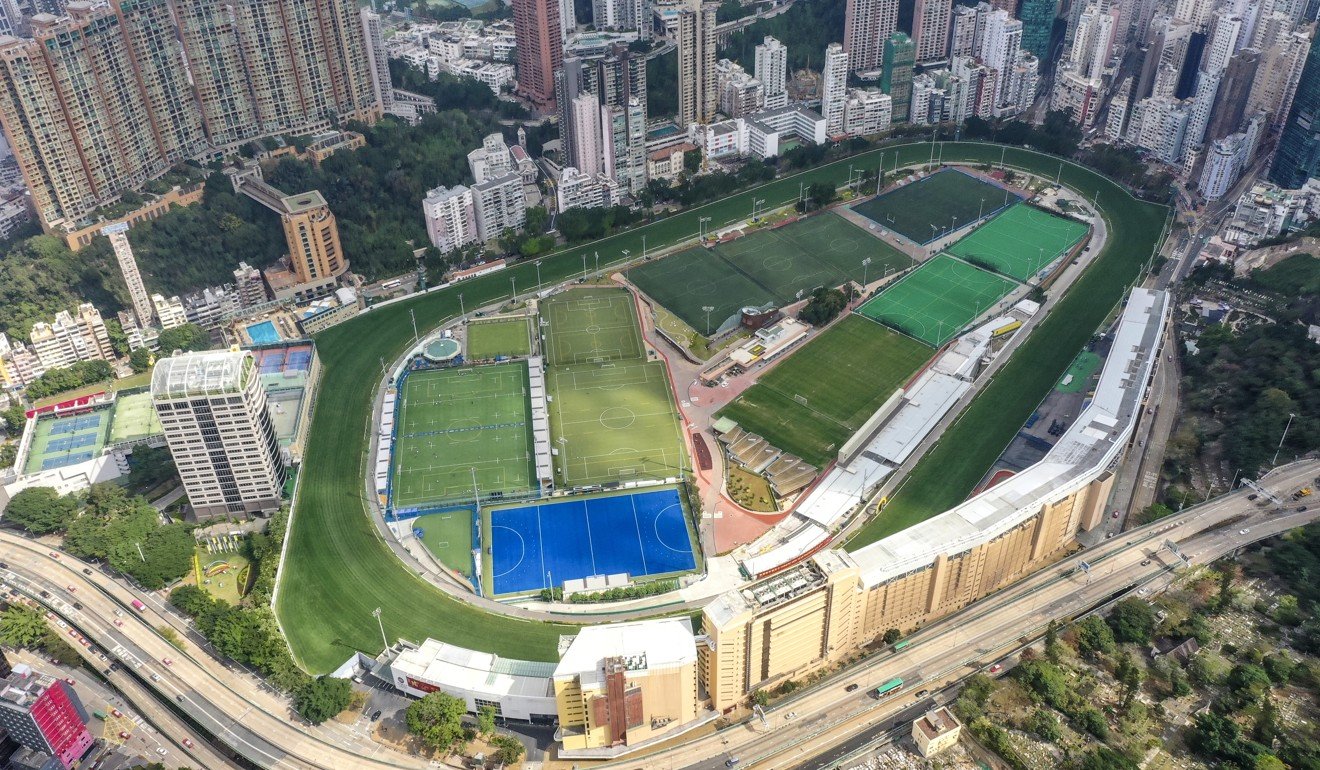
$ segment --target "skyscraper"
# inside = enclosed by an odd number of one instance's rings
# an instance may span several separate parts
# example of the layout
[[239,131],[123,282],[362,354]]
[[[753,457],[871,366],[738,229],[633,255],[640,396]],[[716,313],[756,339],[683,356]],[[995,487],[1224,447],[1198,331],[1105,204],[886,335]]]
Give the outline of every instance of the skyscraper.
[[883,54],[883,70],[881,78],[881,90],[890,96],[892,101],[892,122],[906,122],[909,118],[909,111],[914,63],[914,46],[912,40],[903,32],[894,32],[884,41]]
[[765,36],[763,43],[755,47],[755,78],[761,82],[765,109],[776,109],[787,105],[788,99],[786,86],[787,78],[787,49],[775,37]]
[[847,0],[843,48],[849,55],[850,71],[870,71],[880,68],[884,43],[897,28],[898,12],[898,0]]
[[84,756],[93,745],[94,739],[86,726],[89,716],[75,691],[63,681],[50,676],[37,674],[23,663],[13,667],[0,681],[0,727],[24,747],[50,755],[65,768],[69,768]]
[[380,16],[370,8],[362,8],[360,14],[372,84],[375,95],[383,110],[388,110],[393,104],[393,89],[389,71],[388,54],[384,42]]
[[595,176],[603,171],[604,155],[604,146],[601,122],[601,106],[599,100],[595,94],[589,92],[577,95],[572,100],[570,106],[570,119],[572,123],[573,148],[568,156],[572,161],[570,165],[590,176]]
[[1006,10],[996,9],[987,15],[986,29],[982,49],[982,61],[997,73],[994,95],[994,105],[996,109],[1005,104],[1011,85],[1010,75],[1017,62],[1020,49],[1022,32],[1022,22],[1011,18]]
[[552,111],[556,105],[554,79],[555,73],[563,65],[563,32],[561,25],[559,0],[513,0],[513,10],[517,59],[518,89],[541,111]]
[[242,516],[279,509],[286,472],[260,374],[250,353],[236,350],[185,353],[160,359],[152,372],[151,396],[196,521],[222,516]]
[[822,114],[826,121],[826,131],[828,136],[840,136],[843,132],[847,95],[848,55],[839,43],[831,43],[826,47],[822,87]]
[[1023,26],[1022,39],[1022,48],[1030,52],[1042,62],[1050,61],[1048,48],[1057,10],[1057,0],[1023,0],[1017,15]]
[[1251,114],[1259,110],[1268,113],[1272,127],[1281,128],[1288,116],[1292,101],[1297,91],[1303,69],[1308,57],[1307,52],[1313,42],[1305,32],[1299,30],[1285,36],[1278,42],[1262,52],[1261,58],[1252,86],[1245,113]]
[[715,32],[717,4],[698,0],[689,0],[689,5],[678,15],[678,118],[680,126],[711,121],[718,110],[718,91],[716,81],[716,55],[717,41]]
[[917,63],[927,63],[947,60],[950,19],[952,7],[952,0],[916,0],[913,21],[913,38],[915,50],[915,59]]
[[1280,139],[1276,155],[1270,170],[1269,179],[1281,187],[1292,189],[1302,186],[1309,178],[1320,176],[1320,34],[1313,39]]
[[141,277],[127,234],[129,227],[127,223],[117,223],[101,229],[101,233],[109,239],[123,278],[128,289],[133,310],[140,328],[152,325],[154,312],[152,304]]
[[1245,115],[1245,109],[1249,99],[1250,89],[1260,62],[1260,52],[1254,49],[1246,48],[1231,57],[1220,79],[1219,89],[1211,115],[1211,120],[1207,128],[1206,140],[1211,141],[1225,137],[1239,130]]

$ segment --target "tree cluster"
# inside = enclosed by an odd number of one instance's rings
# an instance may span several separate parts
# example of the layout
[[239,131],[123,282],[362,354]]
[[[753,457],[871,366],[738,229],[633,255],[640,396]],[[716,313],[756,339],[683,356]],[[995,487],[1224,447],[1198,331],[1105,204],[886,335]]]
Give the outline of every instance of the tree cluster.
[[7,606],[0,614],[0,644],[12,648],[23,648],[36,651],[41,651],[65,664],[76,665],[81,662],[81,657],[57,630],[48,623],[44,613],[40,608],[23,604],[14,604]]
[[847,308],[848,303],[852,297],[851,285],[846,290],[824,287],[820,287],[814,290],[810,298],[799,313],[799,318],[803,321],[817,327],[821,327],[832,321]]
[[27,398],[37,400],[85,386],[101,382],[108,382],[114,378],[113,368],[107,361],[98,360],[79,361],[69,366],[48,370],[28,385],[25,391]]

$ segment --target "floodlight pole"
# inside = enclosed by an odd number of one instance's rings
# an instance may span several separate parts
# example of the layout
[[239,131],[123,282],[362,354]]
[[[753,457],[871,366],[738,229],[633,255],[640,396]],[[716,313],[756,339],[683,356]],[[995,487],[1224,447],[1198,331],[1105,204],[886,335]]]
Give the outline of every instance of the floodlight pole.
[[466,314],[464,305],[463,294],[459,292],[458,297],[460,304],[460,308],[461,314],[460,319],[465,319]]
[[568,482],[566,464],[566,451],[564,448],[567,443],[567,438],[561,435],[558,439],[558,443],[560,444],[561,474],[563,478],[564,487],[568,488]]
[[479,516],[479,491],[475,469],[474,465],[470,470],[472,478],[474,493],[474,506]]
[[539,293],[542,285],[540,265],[542,263],[538,260],[533,264],[535,264],[537,275],[537,292]]
[[409,311],[413,329],[414,333],[414,342],[416,342],[419,338],[416,322],[414,309],[410,307]]
[[582,253],[583,270],[582,277],[585,281],[587,274],[587,258],[585,252]]
[[378,620],[378,624],[382,638],[383,645],[385,650],[388,650],[389,646],[383,627],[382,612],[382,608],[378,607],[373,610],[372,615]]
[[599,262],[600,258],[598,251],[594,251],[595,263],[595,274],[598,279],[600,272]]
[[516,287],[516,277],[511,276],[511,281],[512,291],[511,302],[516,302],[516,294],[517,296]]
[[646,239],[646,235],[642,233],[642,257],[644,261],[646,258],[647,250]]
[[1271,462],[1272,466],[1277,464],[1277,458],[1285,441],[1292,422],[1296,414],[1290,413],[1289,419],[1284,430]]
[[980,200],[980,204],[978,212],[978,220],[980,220],[983,216],[984,201],[985,199],[983,196]]
[[703,310],[706,316],[706,336],[710,336],[710,313],[714,310],[714,306],[703,306]]

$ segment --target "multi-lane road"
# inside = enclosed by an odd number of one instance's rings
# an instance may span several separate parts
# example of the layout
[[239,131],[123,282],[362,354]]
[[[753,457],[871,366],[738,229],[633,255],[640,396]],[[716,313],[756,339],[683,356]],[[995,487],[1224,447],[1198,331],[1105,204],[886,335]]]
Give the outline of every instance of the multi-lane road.
[[[936,690],[990,664],[1055,618],[1073,617],[1126,591],[1156,591],[1171,581],[1176,560],[1163,544],[1174,541],[1194,563],[1204,563],[1236,548],[1320,517],[1320,505],[1309,511],[1264,509],[1240,491],[1183,512],[1173,521],[1167,520],[1133,530],[1072,556],[914,635],[905,651],[879,655],[779,704],[767,717],[689,741],[664,752],[612,764],[616,767],[716,769],[735,756],[743,766],[790,766],[836,746],[891,727],[898,713],[911,713],[916,689]],[[131,609],[131,600],[144,598],[100,572],[65,555],[55,555],[45,545],[8,533],[0,533],[0,578],[47,605],[121,664],[125,688],[146,688],[254,765],[284,768],[426,768],[427,760],[394,752],[366,738],[329,726],[314,727],[299,720],[284,699],[246,670],[212,656],[194,642],[179,651],[156,630],[179,622],[149,606],[142,614]],[[1308,461],[1281,467],[1262,481],[1283,498],[1320,473],[1320,461]],[[229,762],[202,742],[185,751],[202,767],[225,767]],[[890,699],[876,702],[866,691],[894,675],[910,683]],[[165,707],[149,715],[163,730],[177,731],[180,744],[188,728]],[[1083,558],[1091,566],[1089,573],[1076,569]]]

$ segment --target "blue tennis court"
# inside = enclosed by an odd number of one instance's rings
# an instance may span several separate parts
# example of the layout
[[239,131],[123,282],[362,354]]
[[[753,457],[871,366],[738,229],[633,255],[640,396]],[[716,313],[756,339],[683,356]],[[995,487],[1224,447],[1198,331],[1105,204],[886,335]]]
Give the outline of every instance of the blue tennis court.
[[99,436],[95,433],[86,433],[69,436],[65,436],[61,438],[52,440],[47,445],[46,452],[63,452],[78,448],[95,444],[98,440]]
[[94,452],[90,451],[84,451],[58,457],[44,459],[41,464],[41,470],[47,470],[62,467],[79,463],[94,458]]
[[491,560],[495,595],[534,591],[590,576],[626,573],[633,577],[688,571],[696,566],[682,504],[676,488],[648,492],[502,509],[491,511]]
[[79,416],[71,419],[67,418],[58,422],[51,428],[50,435],[58,435],[66,433],[73,433],[98,426],[101,420],[101,414],[92,414],[90,415]]

